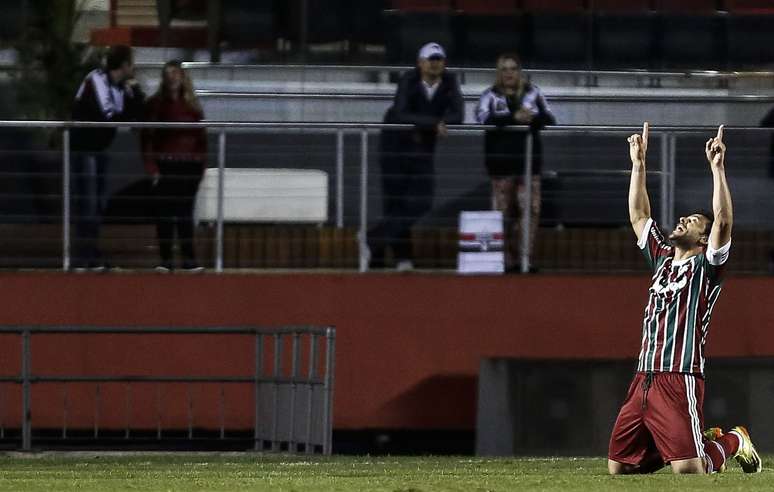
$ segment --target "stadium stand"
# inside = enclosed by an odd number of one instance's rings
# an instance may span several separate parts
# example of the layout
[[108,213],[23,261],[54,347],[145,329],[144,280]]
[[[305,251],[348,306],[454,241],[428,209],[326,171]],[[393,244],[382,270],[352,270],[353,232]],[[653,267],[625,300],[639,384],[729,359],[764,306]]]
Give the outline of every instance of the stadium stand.
[[[625,1],[597,0],[542,1],[538,0],[383,0],[359,2],[353,0],[269,2],[248,2],[241,0],[222,0],[202,9],[200,2],[177,0],[158,1],[161,27],[169,31],[162,37],[154,25],[155,13],[117,15],[112,27],[94,31],[92,41],[108,45],[119,41],[138,46],[168,45],[190,48],[205,48],[208,36],[203,27],[169,24],[170,19],[203,19],[220,4],[219,15],[210,19],[209,48],[251,50],[256,61],[281,60],[305,55],[307,61],[414,63],[415,47],[432,40],[443,44],[456,65],[491,66],[492,52],[519,51],[529,66],[544,68],[601,69],[613,68],[684,69],[752,68],[774,63],[774,56],[765,37],[774,24],[774,7],[764,0],[629,0]],[[122,13],[131,11],[125,6],[139,0],[119,0]],[[302,22],[303,4],[311,21]]]
[[645,0],[622,2],[611,0],[595,0],[594,5],[594,15],[593,60],[595,66],[601,68],[610,67],[633,66],[644,68],[652,68],[656,46],[656,18],[650,8],[650,0]]
[[505,50],[522,53],[526,52],[527,34],[527,27],[526,16],[516,7],[516,3],[512,0],[498,0],[486,2],[481,2],[474,0],[458,0],[456,4],[458,11],[455,17],[455,31],[458,44],[461,48],[459,54],[464,63],[475,66],[487,66],[494,65],[497,54]]

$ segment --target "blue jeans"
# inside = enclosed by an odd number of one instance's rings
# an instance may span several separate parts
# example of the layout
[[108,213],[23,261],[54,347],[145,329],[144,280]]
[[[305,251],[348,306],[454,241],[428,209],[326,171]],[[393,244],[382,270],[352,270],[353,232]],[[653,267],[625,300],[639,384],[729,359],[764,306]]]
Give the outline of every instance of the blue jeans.
[[85,267],[98,266],[102,264],[102,255],[98,247],[99,235],[99,230],[106,205],[105,172],[108,162],[108,155],[102,151],[91,153],[74,153],[71,174],[72,193],[71,200],[75,234],[73,244],[73,266],[78,267]]

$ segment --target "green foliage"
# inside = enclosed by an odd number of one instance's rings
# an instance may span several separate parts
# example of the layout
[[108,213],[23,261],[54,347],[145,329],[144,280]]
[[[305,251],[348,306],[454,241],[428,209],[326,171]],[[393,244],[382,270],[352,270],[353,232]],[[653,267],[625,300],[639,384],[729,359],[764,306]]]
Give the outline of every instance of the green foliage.
[[73,99],[79,83],[88,71],[97,66],[100,53],[85,45],[73,43],[72,38],[84,0],[27,0],[26,25],[16,46],[19,56],[18,61],[19,69],[15,76],[18,116],[27,119],[68,119],[70,115]]
[[223,454],[131,454],[126,456],[82,453],[78,454],[29,455],[24,458],[0,457],[0,490],[27,491],[94,491],[109,490],[158,491],[229,491],[240,490],[271,491],[518,491],[619,491],[623,490],[662,491],[666,490],[697,491],[715,490],[756,492],[774,490],[773,458],[764,456],[764,472],[756,475],[745,475],[734,462],[725,473],[708,476],[676,476],[666,469],[656,474],[612,477],[607,474],[605,458],[520,458],[335,456],[331,457],[292,456],[231,453]]

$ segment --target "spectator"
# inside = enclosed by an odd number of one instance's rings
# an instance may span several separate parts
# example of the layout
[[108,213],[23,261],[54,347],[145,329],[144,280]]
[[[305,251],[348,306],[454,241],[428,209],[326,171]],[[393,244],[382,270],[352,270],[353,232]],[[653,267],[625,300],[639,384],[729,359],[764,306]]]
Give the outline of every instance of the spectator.
[[518,270],[521,247],[520,235],[522,215],[520,211],[525,207],[525,191],[528,184],[531,188],[530,219],[530,245],[534,248],[540,212],[541,192],[542,147],[538,131],[545,126],[555,124],[555,120],[541,91],[523,77],[519,57],[514,54],[502,54],[497,61],[497,72],[495,84],[483,92],[475,111],[476,118],[479,123],[501,127],[512,125],[528,125],[533,138],[532,176],[525,176],[524,162],[527,134],[497,129],[487,131],[485,137],[485,164],[492,183],[492,198],[493,210],[503,211],[505,236],[505,261],[506,271],[513,272]]
[[[173,254],[174,237],[176,229],[183,261],[182,269],[188,271],[200,271],[204,269],[197,264],[193,243],[193,210],[195,197],[206,166],[207,142],[206,131],[202,129],[147,129],[142,132],[142,149],[146,170],[151,177],[155,198],[156,221],[161,263],[156,269],[161,272],[170,272],[174,269]],[[172,61],[165,64],[159,89],[149,100],[146,106],[145,121],[174,122],[200,122],[203,118],[203,112],[196,96],[189,76],[178,61]]]
[[383,219],[370,234],[372,258],[371,266],[375,268],[384,267],[385,249],[391,246],[399,272],[413,269],[410,235],[412,225],[432,208],[434,188],[434,154],[437,138],[447,136],[447,124],[461,124],[464,114],[464,106],[460,88],[455,76],[445,70],[446,54],[438,43],[428,43],[421,48],[418,54],[417,68],[403,75],[399,81],[393,104],[385,115],[384,123],[414,124],[414,130],[386,130],[382,132],[380,161],[382,174]]
[[[106,150],[115,139],[116,128],[74,128],[72,132],[71,147],[73,151],[72,186],[74,200],[75,233],[73,266],[78,270],[91,269],[98,271],[104,270],[106,266],[98,245],[99,230],[106,201],[105,174],[109,159]],[[105,67],[94,70],[85,77],[76,94],[72,116],[73,121],[89,121],[104,122],[133,120],[142,114],[144,94],[139,84],[134,78],[134,66],[132,50],[127,46],[113,46],[107,53]]]

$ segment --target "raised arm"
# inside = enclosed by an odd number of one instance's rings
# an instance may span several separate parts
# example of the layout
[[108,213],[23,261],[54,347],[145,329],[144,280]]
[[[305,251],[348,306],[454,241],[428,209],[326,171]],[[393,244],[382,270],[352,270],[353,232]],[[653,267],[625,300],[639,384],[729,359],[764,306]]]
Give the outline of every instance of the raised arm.
[[719,249],[730,241],[733,222],[733,209],[731,196],[725,173],[725,156],[726,148],[722,140],[724,127],[722,124],[718,129],[717,136],[708,140],[705,145],[705,153],[713,175],[713,196],[712,201],[714,221],[710,234],[709,243],[713,249]]
[[644,228],[651,215],[651,209],[646,187],[646,156],[648,141],[648,123],[644,122],[642,135],[634,134],[628,138],[630,154],[632,165],[628,201],[630,221],[636,236],[639,241]]

